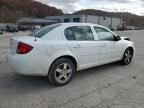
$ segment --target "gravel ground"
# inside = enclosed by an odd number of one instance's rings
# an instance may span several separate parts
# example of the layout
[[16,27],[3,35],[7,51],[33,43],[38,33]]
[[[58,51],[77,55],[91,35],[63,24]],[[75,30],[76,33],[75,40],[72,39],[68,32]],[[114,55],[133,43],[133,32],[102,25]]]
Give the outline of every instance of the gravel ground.
[[0,108],[144,108],[144,31],[125,31],[116,33],[121,36],[126,36],[130,37],[132,41],[134,41],[136,48],[136,55],[131,64],[127,66],[123,66],[118,63],[115,63],[102,66],[82,71],[76,73],[76,75],[73,80],[69,84],[62,87],[57,87],[51,86],[48,82],[46,77],[38,77],[24,76],[16,74],[9,66],[6,61],[6,57],[8,53],[9,49],[9,39],[13,36],[29,34],[29,32],[7,33],[0,35]]

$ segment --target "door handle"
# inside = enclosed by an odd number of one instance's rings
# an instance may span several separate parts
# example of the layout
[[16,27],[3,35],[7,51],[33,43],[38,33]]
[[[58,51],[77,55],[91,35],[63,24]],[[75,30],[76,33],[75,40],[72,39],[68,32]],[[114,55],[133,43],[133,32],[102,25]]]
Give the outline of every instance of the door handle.
[[74,48],[81,48],[81,46],[82,45],[78,44],[73,47]]

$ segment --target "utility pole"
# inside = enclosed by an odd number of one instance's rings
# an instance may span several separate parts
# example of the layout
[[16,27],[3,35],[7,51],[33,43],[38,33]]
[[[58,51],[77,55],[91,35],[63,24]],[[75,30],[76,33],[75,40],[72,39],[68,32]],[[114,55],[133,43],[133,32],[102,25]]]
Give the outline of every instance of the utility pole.
[[119,24],[120,27],[118,28],[122,28],[122,23],[121,25],[122,19],[121,17],[120,19],[120,26]]
[[111,29],[112,27],[112,23],[113,25],[112,20],[112,16],[110,16],[111,18]]
[[85,18],[85,23],[87,23],[87,19],[88,15],[86,13]]
[[98,24],[100,24],[100,15],[98,18]]

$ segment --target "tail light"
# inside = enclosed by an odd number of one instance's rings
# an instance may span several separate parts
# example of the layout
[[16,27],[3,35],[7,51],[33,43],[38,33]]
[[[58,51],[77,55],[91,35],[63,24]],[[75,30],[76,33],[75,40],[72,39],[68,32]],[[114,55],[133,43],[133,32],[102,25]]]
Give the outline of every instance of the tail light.
[[32,50],[33,48],[33,47],[27,44],[20,42],[19,41],[17,48],[17,52],[16,50],[17,54],[26,54]]

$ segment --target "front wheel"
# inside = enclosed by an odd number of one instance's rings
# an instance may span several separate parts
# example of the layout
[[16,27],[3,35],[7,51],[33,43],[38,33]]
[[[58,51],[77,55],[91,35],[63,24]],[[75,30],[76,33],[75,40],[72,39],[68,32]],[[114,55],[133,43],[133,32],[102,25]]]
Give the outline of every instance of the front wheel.
[[64,85],[71,81],[72,78],[75,72],[75,67],[74,63],[70,60],[65,58],[61,58],[57,60],[52,64],[52,65],[49,71],[48,77],[51,84],[55,85],[60,86]]
[[127,48],[125,51],[122,59],[121,62],[123,65],[127,65],[131,63],[133,56],[133,50],[131,48]]

